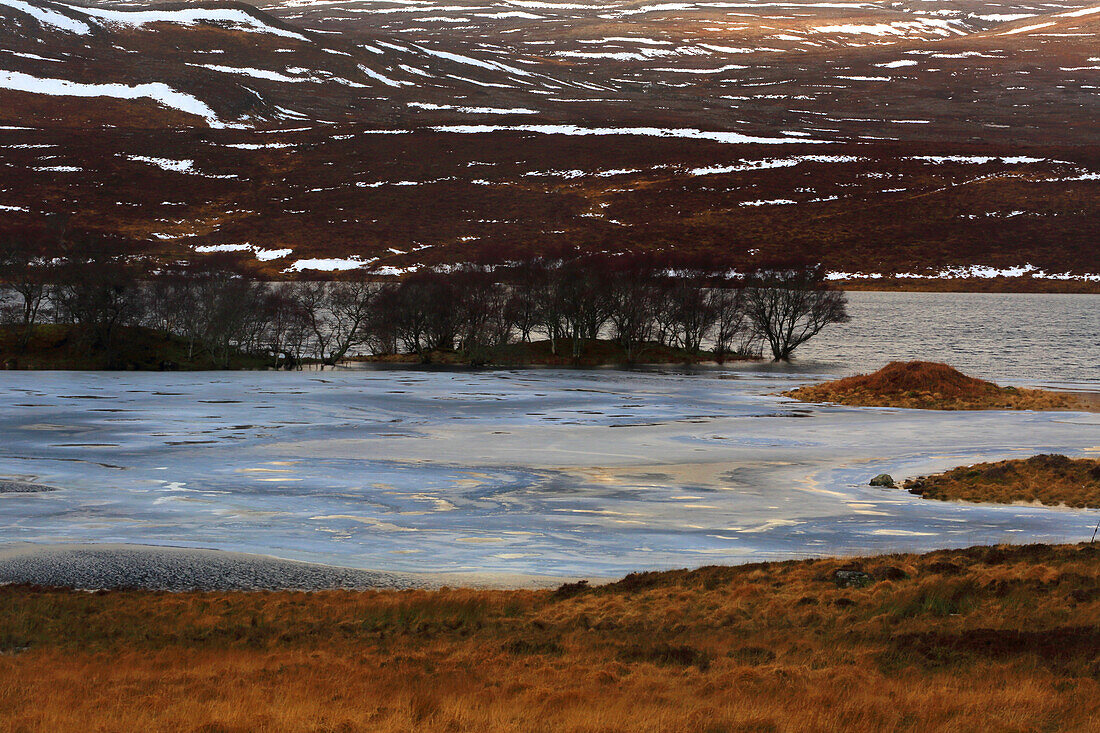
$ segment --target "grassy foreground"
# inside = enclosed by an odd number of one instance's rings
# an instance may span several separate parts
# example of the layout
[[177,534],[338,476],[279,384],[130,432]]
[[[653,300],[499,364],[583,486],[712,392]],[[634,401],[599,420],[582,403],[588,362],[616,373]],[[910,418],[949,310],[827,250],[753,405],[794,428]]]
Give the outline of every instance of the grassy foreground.
[[803,387],[783,394],[805,402],[830,402],[844,405],[948,410],[1067,410],[1100,411],[1100,402],[1095,395],[1078,395],[1052,391],[999,386],[991,382],[967,376],[947,365],[934,362],[893,362],[870,375],[860,375]]
[[1027,459],[1018,459],[964,466],[933,476],[921,477],[907,481],[902,488],[929,499],[1003,503],[1038,503],[1055,506],[1062,505],[1079,508],[1100,508],[1100,459],[1072,459],[1062,455],[1038,455]]
[[827,731],[1021,731],[1096,730],[1100,724],[1100,545],[996,547],[861,559],[801,561],[633,575],[605,587],[565,586],[557,591],[495,591],[259,593],[78,592],[24,587],[0,588],[0,729],[32,731],[158,730],[179,731]]

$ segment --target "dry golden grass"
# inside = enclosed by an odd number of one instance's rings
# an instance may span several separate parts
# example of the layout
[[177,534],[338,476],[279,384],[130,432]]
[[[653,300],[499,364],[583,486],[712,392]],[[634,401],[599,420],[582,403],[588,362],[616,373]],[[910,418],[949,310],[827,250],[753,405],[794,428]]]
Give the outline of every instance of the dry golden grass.
[[[564,587],[558,591],[501,591],[254,593],[77,592],[19,587],[0,588],[0,729],[18,731],[461,731],[974,731],[1097,730],[1100,715],[1100,545],[983,548],[854,560],[820,560],[641,574],[600,588]],[[856,566],[878,580],[843,589],[835,581],[835,571]]]
[[959,467],[941,474],[913,479],[904,483],[903,488],[928,499],[1005,503],[1040,503],[1053,506],[1062,505],[1080,508],[1100,508],[1100,459],[1073,459],[1060,455],[1039,455],[1026,459],[1017,459]]
[[949,410],[976,410],[999,409],[1024,410],[1067,410],[1100,411],[1100,403],[1092,396],[999,386],[991,382],[970,377],[945,364],[919,361],[901,362],[896,361],[869,375],[859,375],[788,391],[783,395],[806,402],[831,402],[844,405]]

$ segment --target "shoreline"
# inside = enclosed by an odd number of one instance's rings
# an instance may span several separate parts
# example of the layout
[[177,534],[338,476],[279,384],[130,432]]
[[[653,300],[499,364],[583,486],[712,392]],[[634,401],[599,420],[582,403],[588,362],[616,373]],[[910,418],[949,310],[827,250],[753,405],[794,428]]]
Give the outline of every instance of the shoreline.
[[1033,278],[1000,278],[932,279],[900,280],[891,278],[869,279],[830,281],[837,288],[846,291],[898,293],[921,293],[936,294],[947,293],[970,294],[1044,295],[1100,295],[1100,281],[1078,280],[1037,280]]
[[[489,571],[435,572],[412,572],[371,570],[284,559],[269,555],[212,549],[123,543],[21,543],[0,545],[0,585],[29,585],[93,591],[132,589],[179,592],[210,591],[437,590],[447,588],[497,590],[554,588],[582,577],[529,575]],[[611,578],[584,577],[592,583],[610,582]]]
[[[641,567],[615,576],[581,575],[572,576],[511,573],[494,571],[424,572],[376,570],[285,559],[270,555],[217,549],[123,543],[44,543],[22,542],[0,546],[0,588],[35,587],[81,592],[138,591],[178,593],[235,592],[250,594],[274,592],[377,591],[541,591],[579,584],[595,587],[616,583],[632,576],[692,572],[710,567],[737,568],[825,561],[872,561],[899,555],[921,556],[1005,547],[1036,546],[1036,541],[1022,537],[1020,542],[998,542],[990,544],[951,544],[923,550],[900,548],[864,552],[780,554],[772,558],[674,567]],[[1074,508],[1039,504],[1032,507],[1057,512]],[[983,501],[991,506],[1012,506]]]

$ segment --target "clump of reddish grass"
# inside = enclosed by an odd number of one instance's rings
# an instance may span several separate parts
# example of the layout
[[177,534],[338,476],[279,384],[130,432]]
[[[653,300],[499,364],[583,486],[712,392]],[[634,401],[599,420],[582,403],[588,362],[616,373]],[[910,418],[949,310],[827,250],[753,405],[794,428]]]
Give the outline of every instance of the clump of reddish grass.
[[901,362],[893,361],[874,373],[844,378],[834,383],[835,390],[844,391],[854,391],[858,390],[885,395],[912,392],[926,392],[949,397],[972,397],[976,395],[994,394],[1000,391],[999,387],[991,382],[968,376],[946,364],[936,362],[918,361]]
[[1093,402],[1074,395],[1049,391],[1001,387],[991,382],[968,376],[948,365],[936,362],[916,361],[904,362],[894,361],[874,373],[854,376],[785,392],[786,396],[808,402],[830,402],[858,406],[873,406],[952,410],[965,409],[1095,410]]
[[1072,459],[1062,455],[1043,454],[1026,459],[1017,459],[959,467],[937,475],[916,478],[906,482],[903,487],[913,493],[929,499],[1003,503],[1038,502],[1047,505],[1062,505],[1080,508],[1100,508],[1100,460],[1086,458]]

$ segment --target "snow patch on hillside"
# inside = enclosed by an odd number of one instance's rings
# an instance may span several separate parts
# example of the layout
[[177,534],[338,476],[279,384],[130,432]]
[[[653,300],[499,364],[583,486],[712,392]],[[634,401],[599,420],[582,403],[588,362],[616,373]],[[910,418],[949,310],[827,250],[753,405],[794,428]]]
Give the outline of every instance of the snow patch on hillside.
[[815,155],[803,155],[787,158],[771,159],[751,161],[743,161],[739,164],[726,166],[714,166],[693,168],[688,171],[689,175],[698,176],[762,170],[774,168],[792,167],[804,162],[827,163],[831,164],[856,162],[864,160],[858,156],[842,155],[829,156]]
[[111,10],[96,8],[82,8],[72,7],[72,10],[95,19],[106,25],[138,27],[153,23],[171,23],[181,25],[211,24],[246,32],[263,33],[303,41],[309,41],[304,35],[268,24],[241,9],[223,8],[204,8],[169,10]]
[[179,160],[138,155],[131,155],[126,157],[132,161],[150,164],[169,172],[188,173],[193,172],[194,160]]
[[499,132],[529,132],[538,134],[576,136],[610,136],[617,135],[696,139],[732,144],[782,144],[797,143],[826,144],[831,141],[810,139],[803,137],[794,138],[786,137],[762,137],[746,135],[734,132],[710,131],[691,128],[655,128],[649,127],[627,128],[592,128],[573,125],[455,125],[439,126],[430,128],[438,132],[462,134],[477,134]]
[[[913,272],[896,273],[892,277],[899,279],[940,280],[967,279],[971,278],[982,279],[1031,277],[1036,279],[1093,282],[1100,282],[1100,274],[1063,272],[1059,273],[1050,273],[1029,263],[1023,265],[1004,267],[994,267],[986,265],[953,266],[934,272],[917,273]],[[889,276],[879,272],[870,273],[834,271],[826,274],[826,279],[831,281],[872,280],[882,279]]]
[[357,255],[349,258],[319,258],[299,259],[283,272],[301,272],[305,270],[328,271],[338,271],[358,269],[373,263],[377,258],[364,260]]
[[178,91],[161,82],[146,83],[134,85],[82,83],[52,78],[41,78],[20,72],[0,70],[0,89],[4,89],[55,96],[94,97],[105,97],[130,100],[149,99],[161,105],[203,118],[211,128],[225,127],[211,108],[195,97]]
[[85,23],[49,8],[37,6],[21,0],[0,0],[0,7],[8,7],[31,16],[37,20],[41,25],[80,35],[86,35],[92,32],[91,27]]
[[476,107],[459,106],[447,104],[441,104],[422,102],[409,102],[405,104],[409,107],[428,110],[441,110],[456,111],[469,114],[538,114],[537,110],[525,108],[510,108]]

